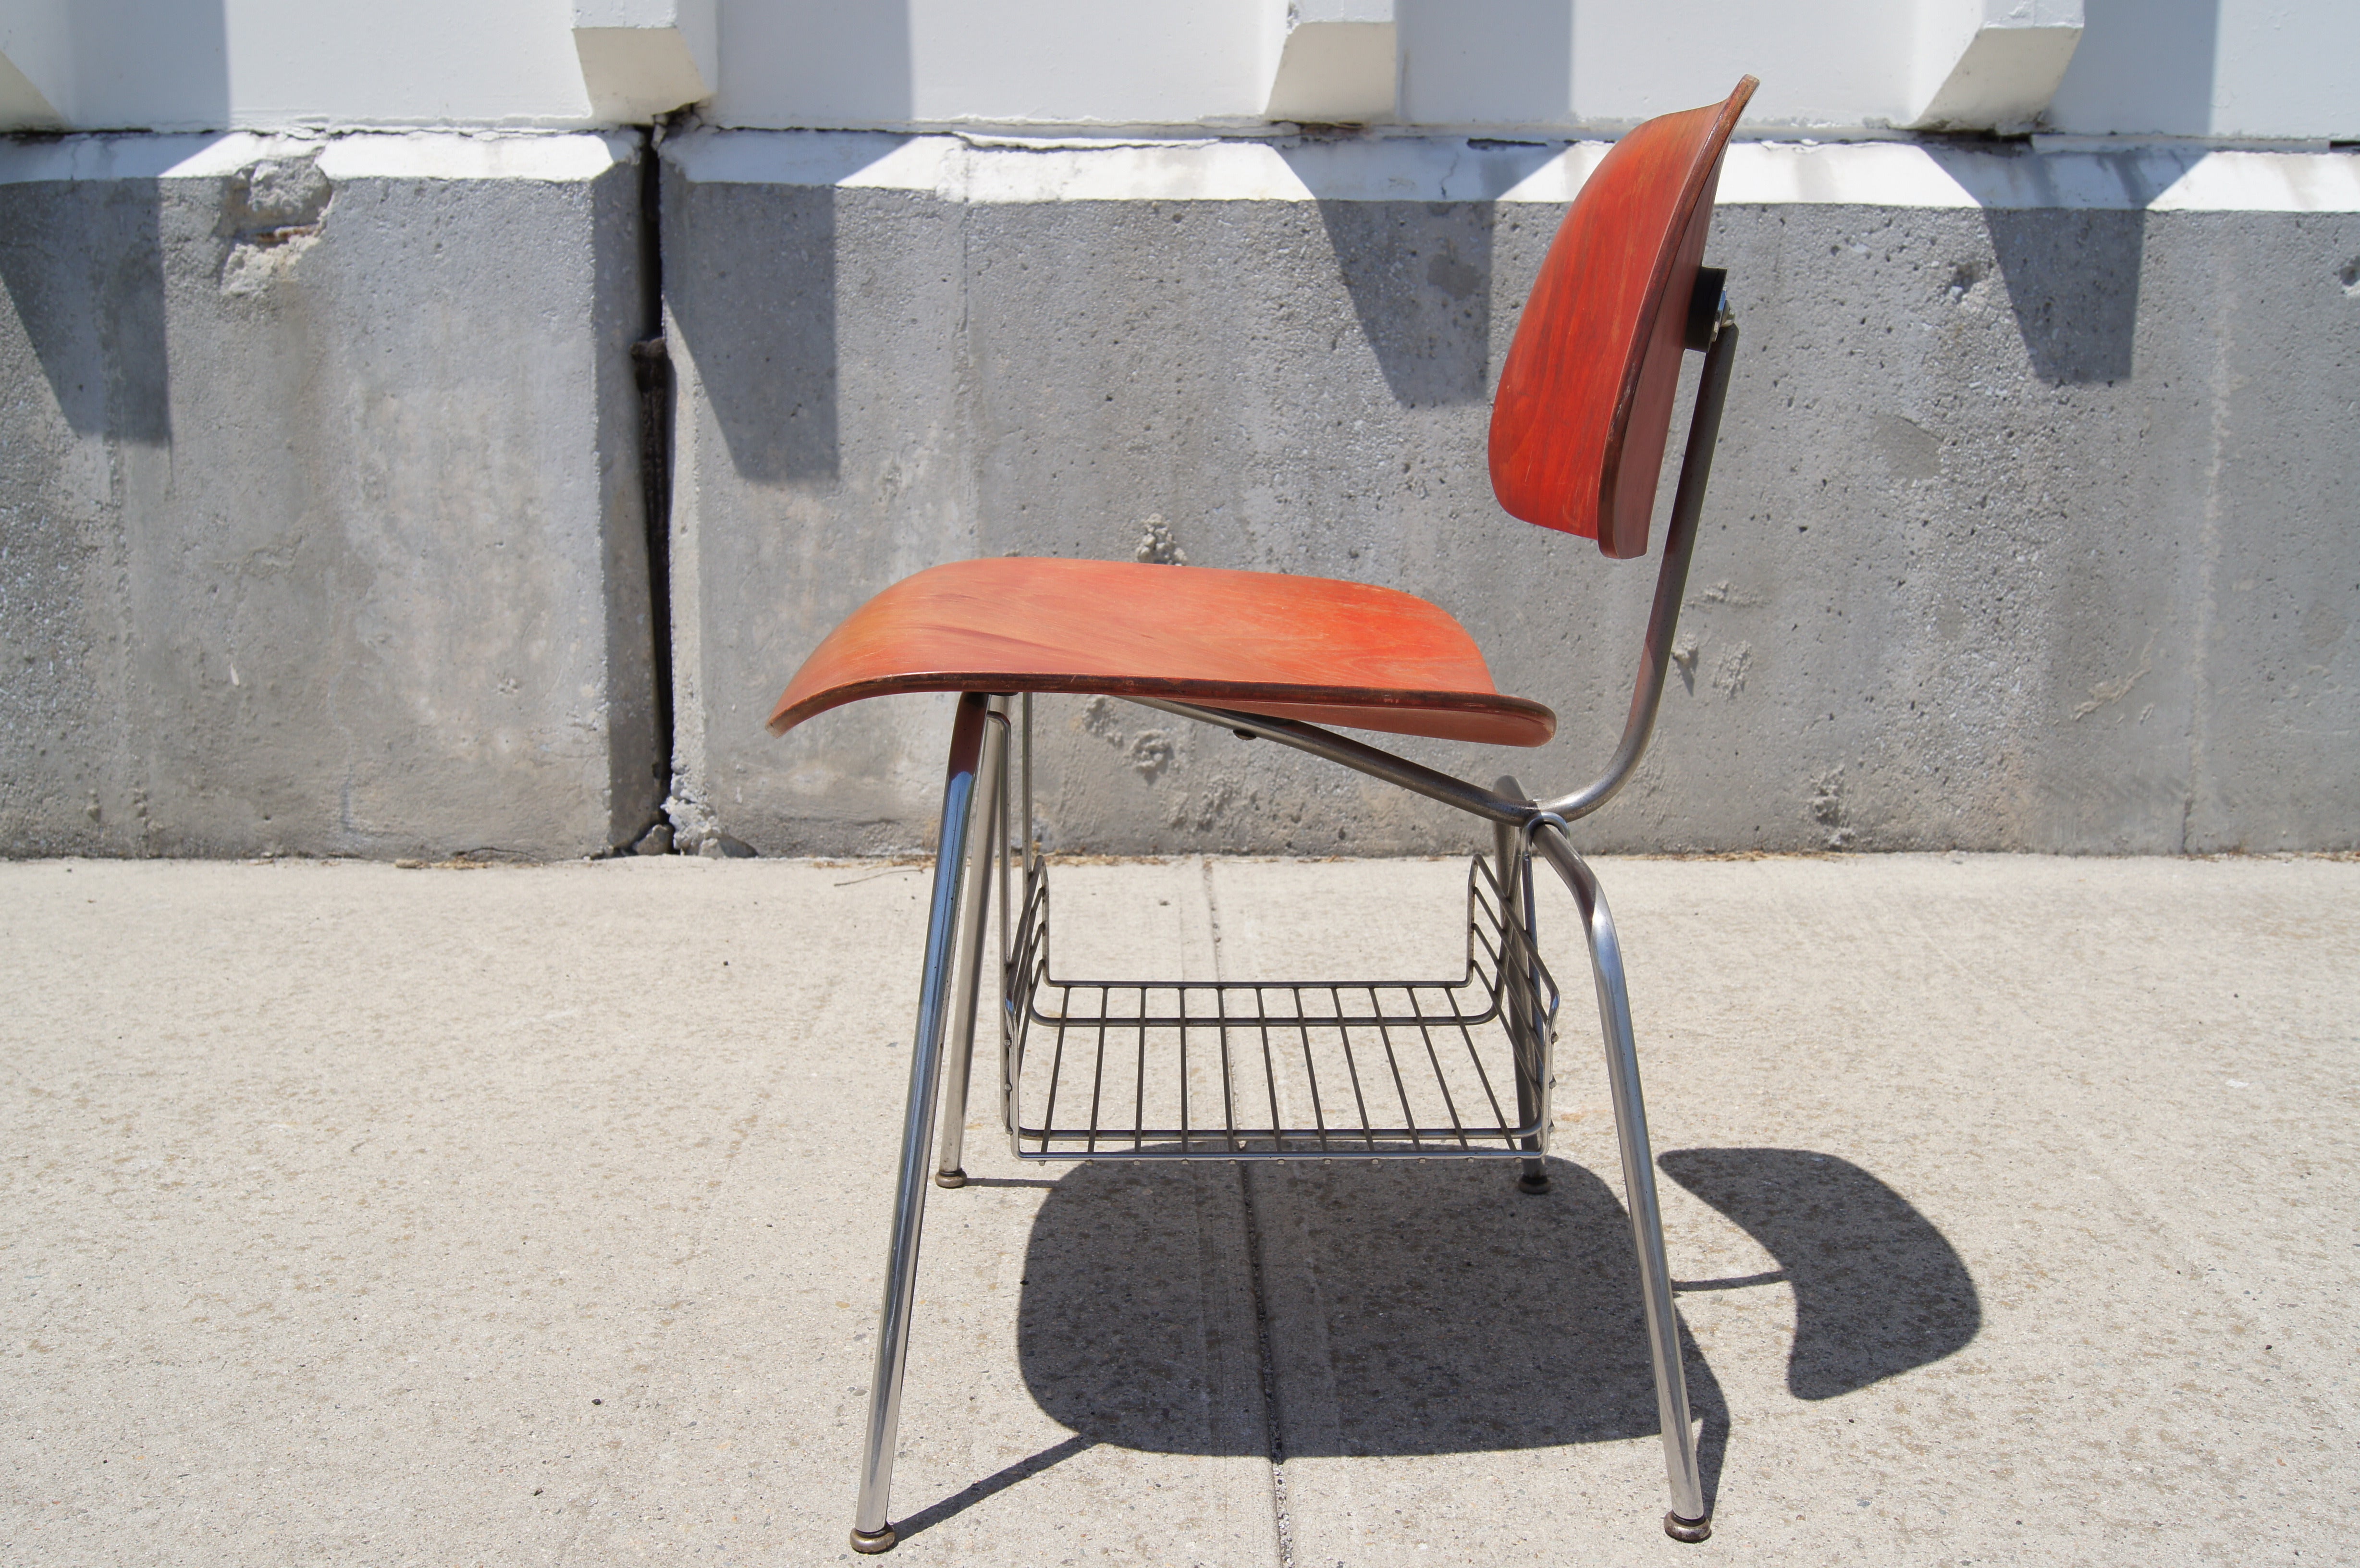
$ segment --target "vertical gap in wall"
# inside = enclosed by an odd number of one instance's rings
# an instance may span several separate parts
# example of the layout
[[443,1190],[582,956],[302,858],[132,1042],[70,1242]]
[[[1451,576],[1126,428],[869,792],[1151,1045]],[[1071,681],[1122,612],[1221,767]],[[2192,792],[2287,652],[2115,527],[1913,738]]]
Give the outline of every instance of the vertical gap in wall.
[[642,335],[630,345],[640,403],[639,451],[647,561],[658,756],[654,769],[667,797],[671,794],[675,760],[674,708],[670,556],[673,377],[664,333],[660,148],[667,123],[661,119],[644,135],[640,165],[639,210],[640,277],[642,281]]

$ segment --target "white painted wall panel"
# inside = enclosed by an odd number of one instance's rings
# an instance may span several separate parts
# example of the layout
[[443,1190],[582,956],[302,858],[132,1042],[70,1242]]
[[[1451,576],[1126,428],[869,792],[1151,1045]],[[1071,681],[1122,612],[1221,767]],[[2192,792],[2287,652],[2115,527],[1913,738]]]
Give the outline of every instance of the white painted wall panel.
[[11,0],[0,8],[0,51],[57,112],[58,120],[70,128],[211,129],[229,124],[225,23],[217,0],[197,0],[177,5],[168,0]]
[[909,0],[912,52],[909,72],[912,118],[934,122],[958,121],[1165,125],[1258,119],[1264,105],[1272,66],[1263,21],[1265,0],[1188,0],[1184,4],[1110,4],[1106,0],[1029,0],[1023,5],[982,5],[971,0]]
[[967,0],[907,0],[907,4],[853,8],[819,0],[756,5],[723,1],[721,22],[721,82],[709,115],[718,124],[747,127],[864,127],[960,123],[1117,126],[1252,123],[1261,115],[1273,61],[1269,0],[1192,0],[1186,5],[1108,5],[1097,0],[1032,0],[1026,5],[980,5]]
[[2050,123],[2067,133],[2312,139],[2360,139],[2360,5],[2351,0],[2086,0],[2084,37],[2052,105]]
[[1395,19],[1403,55],[1403,117],[1409,122],[1444,125],[1567,125],[1574,120],[1574,10],[1565,0],[1399,0]]
[[2216,136],[2360,139],[2360,4],[2353,0],[2222,0],[2216,50],[2212,131]]
[[1583,120],[1602,125],[1623,125],[1723,96],[1739,76],[1751,71],[1764,82],[1747,114],[1754,125],[1803,128],[1848,126],[1900,121],[1908,114],[1917,7],[1896,0],[1782,0],[1777,4],[1745,4],[1724,0],[1666,0],[1647,5],[1587,0],[1575,10],[1574,87],[1577,108]]
[[453,124],[560,125],[582,123],[591,108],[574,40],[572,0],[404,0],[399,5],[322,4],[320,0],[218,0],[227,22],[228,93],[233,125],[257,126],[353,123],[389,125]]
[[[410,125],[578,126],[595,123],[567,0],[0,0],[0,125],[89,129]],[[1288,0],[716,0],[720,80],[706,115],[719,125],[777,128],[940,126],[1257,128],[1268,102]],[[1433,128],[1549,132],[1612,128],[1719,96],[1745,71],[1764,80],[1750,117],[1756,130],[1841,133],[1905,123],[1922,103],[1928,40],[1955,28],[1959,0],[1394,0],[1403,124]],[[2315,140],[2360,136],[2360,4],[2353,0],[2086,0],[2086,27],[2046,122],[2067,134]]]
[[720,79],[715,102],[705,111],[717,124],[752,127],[855,127],[898,125],[911,118],[911,28],[906,3],[850,5],[825,0],[779,0],[756,5],[723,0],[718,19]]

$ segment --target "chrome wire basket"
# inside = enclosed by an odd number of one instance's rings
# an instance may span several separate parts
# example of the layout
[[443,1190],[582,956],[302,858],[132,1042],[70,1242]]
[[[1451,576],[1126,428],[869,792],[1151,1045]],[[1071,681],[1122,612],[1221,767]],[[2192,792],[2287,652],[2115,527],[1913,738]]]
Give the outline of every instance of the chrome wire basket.
[[1480,855],[1470,861],[1466,967],[1456,979],[1313,982],[1173,982],[1059,978],[1051,972],[1048,866],[1037,860],[1025,869],[1022,904],[1002,975],[1002,1114],[1020,1160],[1528,1159],[1546,1149],[1557,987],[1503,900],[1492,868]]

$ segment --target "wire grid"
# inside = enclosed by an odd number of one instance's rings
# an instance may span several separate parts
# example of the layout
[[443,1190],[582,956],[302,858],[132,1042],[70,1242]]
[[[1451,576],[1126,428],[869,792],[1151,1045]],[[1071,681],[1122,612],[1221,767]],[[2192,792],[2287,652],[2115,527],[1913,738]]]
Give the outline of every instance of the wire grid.
[[1554,981],[1534,953],[1520,1008],[1512,984],[1503,1007],[1502,955],[1510,928],[1492,869],[1480,855],[1470,860],[1468,964],[1457,980],[1299,982],[1134,982],[1057,979],[1050,972],[1047,867],[1028,871],[1003,1004],[1003,1101],[1017,1157],[1026,1159],[1527,1158],[1546,1146],[1549,1044],[1558,997]]

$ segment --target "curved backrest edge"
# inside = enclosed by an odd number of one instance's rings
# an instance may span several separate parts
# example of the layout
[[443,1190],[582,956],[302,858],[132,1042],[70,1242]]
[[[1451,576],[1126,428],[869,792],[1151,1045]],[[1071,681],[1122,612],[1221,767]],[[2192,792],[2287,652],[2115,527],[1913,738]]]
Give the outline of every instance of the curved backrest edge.
[[[1567,211],[1520,321],[1495,394],[1489,451],[1493,488],[1503,509],[1531,523],[1594,539],[1611,559],[1644,555],[1684,347],[1686,321],[1725,147],[1758,82],[1749,74],[1723,102],[1650,119],[1616,144]],[[1634,292],[1629,286],[1644,266],[1644,284]]]

